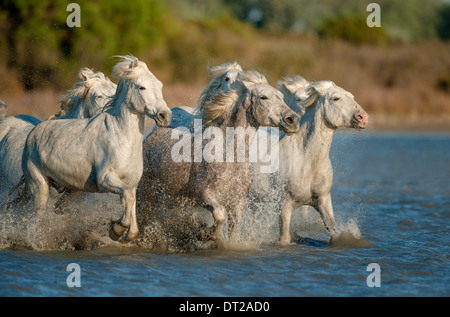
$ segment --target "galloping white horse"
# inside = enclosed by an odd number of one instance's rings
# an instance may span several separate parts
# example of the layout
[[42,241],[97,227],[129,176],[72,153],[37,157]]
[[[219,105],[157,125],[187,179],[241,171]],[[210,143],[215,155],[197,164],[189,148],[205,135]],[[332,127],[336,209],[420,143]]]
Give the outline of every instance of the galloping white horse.
[[[368,123],[368,115],[354,99],[352,94],[337,86],[332,81],[320,81],[307,84],[302,77],[298,76],[284,79],[278,85],[292,109],[298,109],[305,114],[301,118],[299,131],[291,136],[282,136],[279,143],[280,157],[279,172],[269,176],[272,179],[268,182],[263,179],[258,179],[252,183],[251,193],[257,197],[266,197],[269,189],[267,184],[280,190],[282,194],[280,224],[280,244],[287,244],[291,242],[290,229],[290,222],[292,211],[303,205],[308,205],[313,207],[319,212],[332,241],[339,233],[335,222],[331,196],[331,190],[333,178],[333,172],[329,154],[332,140],[335,130],[340,127],[354,128],[358,130],[364,129]],[[269,177],[261,174],[256,177],[263,178]]]
[[[100,112],[109,100],[115,94],[116,85],[112,82],[100,72],[95,73],[91,70],[87,68],[81,68],[77,76],[77,81],[71,89],[67,91],[60,102],[61,109],[59,113],[50,117],[50,119],[69,118],[86,118],[91,117]],[[0,182],[3,188],[9,188],[18,183],[23,174],[21,164],[24,145],[29,132],[38,124],[42,121],[30,115],[19,115],[7,117],[0,121]]]
[[134,239],[138,233],[135,210],[136,206],[136,187],[142,175],[143,166],[142,147],[145,115],[153,118],[158,126],[167,126],[171,119],[171,112],[164,101],[162,93],[162,83],[150,72],[145,63],[130,55],[118,57],[122,60],[113,67],[113,76],[119,80],[116,93],[107,106],[109,109],[90,119],[73,119],[46,121],[36,126],[30,133],[26,142],[22,162],[24,177],[33,197],[36,213],[41,214],[45,212],[49,194],[49,182],[51,181],[67,189],[90,192],[106,192],[119,194],[125,206],[125,211],[120,220],[114,222],[109,236],[117,241],[128,227],[125,242]]
[[[160,194],[178,198],[182,197],[187,198],[199,206],[208,208],[212,213],[215,222],[210,235],[211,240],[217,240],[224,221],[228,218],[228,232],[231,237],[234,227],[241,219],[246,197],[251,181],[250,162],[246,161],[237,161],[237,155],[233,155],[233,160],[219,161],[203,159],[199,162],[194,159],[195,154],[191,153],[188,161],[175,162],[172,156],[172,150],[177,140],[171,138],[172,133],[177,130],[165,128],[156,130],[148,136],[144,142],[144,173],[138,189],[139,213],[151,213],[155,202]],[[237,81],[239,89],[232,89],[213,96],[209,101],[203,105],[201,116],[204,120],[203,129],[210,128],[225,135],[227,130],[231,128],[245,130],[249,127],[269,126],[282,128],[286,133],[292,133],[298,131],[299,117],[285,104],[281,93],[268,84],[264,76],[254,71],[239,72]],[[188,137],[188,144],[195,148],[195,135],[191,133]],[[232,148],[233,154],[239,150],[233,140]],[[251,141],[246,139],[246,152]],[[226,141],[224,137],[220,142]]]
[[208,84],[203,90],[197,102],[197,107],[180,106],[172,108],[172,120],[168,128],[186,127],[193,131],[194,121],[203,111],[206,104],[215,98],[217,94],[226,93],[231,89],[237,88],[235,82],[238,74],[242,72],[241,66],[235,61],[215,66],[207,69],[208,75],[212,80]]

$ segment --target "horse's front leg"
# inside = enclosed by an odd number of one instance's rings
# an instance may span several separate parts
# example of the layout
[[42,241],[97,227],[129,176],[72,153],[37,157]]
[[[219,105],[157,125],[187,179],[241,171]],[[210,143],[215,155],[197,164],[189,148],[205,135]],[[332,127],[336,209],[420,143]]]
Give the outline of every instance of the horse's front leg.
[[110,237],[114,240],[118,240],[123,233],[128,229],[126,236],[122,242],[128,242],[136,238],[138,234],[138,229],[136,215],[136,188],[129,190],[124,190],[123,195],[121,195],[121,199],[125,210],[122,216],[118,221],[114,221],[111,228],[110,233]]
[[121,218],[117,221],[113,221],[110,233],[110,238],[117,241],[124,232],[128,229],[127,237],[123,240],[127,242],[133,240],[137,236],[138,232],[136,217],[136,187],[129,189],[125,189],[125,184],[117,177],[111,173],[109,174],[104,174],[103,177],[99,177],[98,184],[100,190],[109,192],[119,194],[125,210]]
[[217,202],[215,195],[211,192],[206,189],[203,195],[203,201],[208,207],[213,208],[209,210],[213,213],[212,214],[215,222],[212,228],[212,232],[209,238],[214,241],[218,239],[222,226],[227,216],[226,210],[224,206]]
[[327,230],[330,235],[330,242],[338,235],[338,231],[334,216],[331,197],[330,193],[327,194],[319,197],[318,196],[315,206],[314,206],[320,214],[325,226]]
[[281,208],[280,223],[280,238],[279,240],[280,244],[288,244],[291,242],[290,227],[291,217],[292,213],[295,208],[295,202],[290,195],[286,195],[283,199]]
[[128,242],[136,238],[139,232],[137,224],[136,213],[136,188],[124,191],[123,198],[125,202],[126,207],[124,215],[120,221],[121,225],[127,227],[128,231],[124,240],[124,242]]

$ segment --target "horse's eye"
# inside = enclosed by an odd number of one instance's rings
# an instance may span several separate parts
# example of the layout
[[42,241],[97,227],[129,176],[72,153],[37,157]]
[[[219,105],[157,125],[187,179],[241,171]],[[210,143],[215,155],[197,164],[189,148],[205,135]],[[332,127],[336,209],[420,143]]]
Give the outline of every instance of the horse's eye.
[[138,88],[141,90],[145,90],[146,88],[142,86]]
[[339,97],[335,97],[334,99],[333,97],[333,101],[338,101],[341,99]]
[[227,82],[231,79],[228,77],[226,77],[225,80]]
[[104,97],[100,95],[95,97],[98,98],[99,98],[99,99]]
[[269,99],[268,98],[267,96],[263,95],[260,97],[260,99],[265,100]]

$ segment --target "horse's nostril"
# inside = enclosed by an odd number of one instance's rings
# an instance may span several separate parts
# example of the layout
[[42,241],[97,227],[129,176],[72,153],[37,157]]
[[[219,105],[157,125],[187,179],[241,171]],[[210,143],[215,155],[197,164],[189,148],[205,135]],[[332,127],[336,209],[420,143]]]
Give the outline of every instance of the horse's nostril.
[[293,118],[291,117],[286,117],[285,120],[286,123],[291,124],[294,122]]
[[356,115],[356,119],[361,122],[367,122],[368,120],[368,115],[365,113],[359,113]]
[[157,114],[159,120],[164,121],[166,118],[166,114],[162,112],[159,112],[158,115]]

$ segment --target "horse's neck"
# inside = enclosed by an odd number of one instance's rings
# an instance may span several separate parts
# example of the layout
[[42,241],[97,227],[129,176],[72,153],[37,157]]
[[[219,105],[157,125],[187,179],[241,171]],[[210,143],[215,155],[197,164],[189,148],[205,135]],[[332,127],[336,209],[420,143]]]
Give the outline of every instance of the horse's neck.
[[132,110],[130,106],[130,99],[125,88],[121,93],[115,101],[113,106],[109,113],[116,119],[118,126],[122,129],[124,134],[130,136],[135,136],[138,138],[143,138],[144,129],[144,125],[145,115]]
[[239,107],[235,112],[226,117],[217,124],[218,127],[225,131],[226,129],[230,127],[234,128],[241,127],[245,129],[250,126],[250,124],[247,112],[243,107]]
[[322,162],[329,159],[329,153],[335,129],[330,128],[325,124],[322,109],[319,107],[315,106],[312,108],[307,109],[304,115],[302,116],[298,132],[293,136],[297,144],[299,144],[305,158],[312,162]]
[[[219,127],[221,129],[224,137],[224,147],[227,140],[226,136],[227,134],[227,128],[233,128],[235,133],[239,133],[238,128],[242,128],[242,131],[247,131],[247,128],[252,128],[249,120],[247,111],[243,107],[239,107],[236,111],[229,116],[226,117],[220,122],[215,126]],[[257,133],[252,133],[248,138],[246,137],[244,138],[245,142],[245,157],[248,158],[249,146],[256,134]],[[235,141],[234,147],[235,153],[235,160],[236,158],[237,145]]]
[[85,99],[79,98],[77,98],[74,105],[70,107],[66,113],[66,114],[61,117],[64,118],[83,118],[82,113],[83,113],[82,109],[84,109]]
[[[222,137],[223,161],[238,163],[240,164],[233,164],[228,168],[235,169],[243,169],[245,170],[250,168],[249,162],[249,149],[252,141],[256,134],[256,130],[252,128],[247,118],[247,114],[245,109],[239,108],[236,112],[231,115],[219,120],[204,128],[204,131],[210,127],[221,129]],[[210,141],[208,140],[204,140],[204,145]],[[231,161],[230,155],[232,154],[233,160]]]

